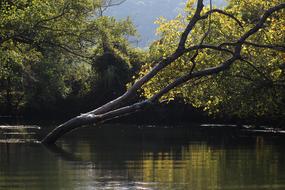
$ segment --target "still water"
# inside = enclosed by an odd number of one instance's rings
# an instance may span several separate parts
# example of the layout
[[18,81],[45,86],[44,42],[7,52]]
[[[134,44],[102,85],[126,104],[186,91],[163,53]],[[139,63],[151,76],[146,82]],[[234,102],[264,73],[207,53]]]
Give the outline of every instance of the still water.
[[95,189],[142,190],[185,190],[237,190],[241,189],[250,190],[266,190],[285,189],[285,154],[283,137],[248,136],[222,130],[189,129],[184,127],[174,128],[170,127],[136,126],[115,126],[104,126],[97,129],[87,128],[69,135],[59,141],[56,146],[46,147],[40,144],[0,144],[0,190],[16,190],[25,189],[29,190],[42,189],[55,190],[60,189],[65,190],[91,190]]

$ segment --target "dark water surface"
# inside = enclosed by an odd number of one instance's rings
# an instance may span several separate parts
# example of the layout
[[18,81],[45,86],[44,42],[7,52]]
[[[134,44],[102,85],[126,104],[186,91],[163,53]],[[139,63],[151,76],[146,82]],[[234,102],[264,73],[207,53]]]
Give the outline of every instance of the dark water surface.
[[99,129],[82,129],[79,134],[72,134],[59,141],[56,146],[46,147],[40,144],[0,144],[0,189],[26,190],[45,189],[53,190],[62,189],[70,190],[117,189],[122,190],[129,189],[140,190],[154,189],[165,190],[169,189],[210,190],[237,190],[241,189],[250,190],[265,190],[285,189],[285,153],[283,137],[245,136],[238,135],[234,132],[199,129],[154,127],[150,126],[144,127],[120,126],[106,126]]

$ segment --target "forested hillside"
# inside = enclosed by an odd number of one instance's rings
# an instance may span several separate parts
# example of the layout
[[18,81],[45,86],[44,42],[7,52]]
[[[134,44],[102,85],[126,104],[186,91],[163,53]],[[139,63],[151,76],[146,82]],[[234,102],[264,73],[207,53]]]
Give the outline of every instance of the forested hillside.
[[[154,23],[158,18],[162,16],[168,19],[172,19],[176,17],[179,13],[183,14],[184,12],[183,10],[185,6],[186,2],[185,0],[126,0],[124,3],[118,6],[109,8],[105,14],[114,16],[117,18],[125,18],[129,16],[133,21],[138,30],[139,34],[141,35],[139,41],[134,41],[133,44],[140,47],[147,47],[153,40],[159,37],[155,35],[155,31],[158,25]],[[219,7],[224,7],[226,4],[225,0],[213,0],[212,2],[214,6]],[[209,4],[209,0],[206,0],[204,4]]]

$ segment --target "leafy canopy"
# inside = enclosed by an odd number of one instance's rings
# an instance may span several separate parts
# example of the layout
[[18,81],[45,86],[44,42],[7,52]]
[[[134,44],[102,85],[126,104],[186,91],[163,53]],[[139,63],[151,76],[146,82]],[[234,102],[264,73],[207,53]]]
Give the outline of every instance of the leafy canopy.
[[[216,75],[205,78],[192,80],[188,83],[173,90],[161,98],[161,101],[170,101],[176,98],[180,99],[206,111],[210,114],[220,114],[238,117],[259,116],[283,117],[285,113],[285,89],[284,85],[285,75],[284,64],[285,60],[285,56],[284,52],[270,50],[263,48],[253,46],[248,44],[243,46],[242,53],[243,58],[248,61],[240,61],[232,66],[231,70]],[[199,44],[205,32],[209,31],[209,35],[204,40],[204,44],[208,44],[219,45],[225,42],[235,42],[244,33],[254,26],[265,10],[282,2],[282,0],[272,0],[268,1],[256,0],[249,1],[243,0],[231,0],[225,10],[232,14],[242,22],[242,28],[235,20],[220,14],[213,14],[210,19],[198,23],[189,36],[187,40],[187,46]],[[149,62],[143,66],[140,72],[140,76],[144,75],[154,66],[154,62],[161,57],[165,57],[173,52],[177,48],[179,39],[183,30],[194,12],[194,6],[195,1],[190,0],[187,4],[185,10],[187,16],[179,15],[174,20],[168,20],[161,18],[157,20],[158,27],[157,32],[161,37],[161,39],[153,43],[150,48]],[[172,64],[167,67],[143,87],[142,95],[149,98],[176,78],[185,74],[190,71],[193,65],[191,58],[197,52],[190,52],[180,58]],[[284,44],[285,40],[285,12],[282,10],[271,17],[267,21],[264,28],[251,37],[248,42],[260,44]],[[215,66],[229,58],[230,54],[207,49],[205,50],[200,50],[195,60],[196,64],[194,71],[203,69],[211,66]],[[204,12],[209,11],[209,6]]]

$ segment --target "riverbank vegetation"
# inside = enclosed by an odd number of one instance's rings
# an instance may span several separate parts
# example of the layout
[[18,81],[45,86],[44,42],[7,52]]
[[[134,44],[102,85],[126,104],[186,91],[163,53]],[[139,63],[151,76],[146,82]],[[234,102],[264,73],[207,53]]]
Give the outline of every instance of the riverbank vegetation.
[[[138,37],[136,30],[130,19],[118,20],[101,13],[108,6],[102,1],[81,0],[77,1],[69,0],[60,0],[56,1],[46,0],[21,0],[13,1],[5,0],[0,2],[0,115],[24,115],[28,116],[35,115],[49,116],[54,115],[69,116],[88,111],[100,106],[120,96],[128,89],[160,64],[157,75],[143,82],[142,89],[132,93],[132,97],[127,103],[132,102],[152,99],[165,104],[178,102],[202,110],[210,116],[240,119],[259,118],[284,122],[285,108],[285,19],[284,1],[280,0],[260,1],[231,0],[227,6],[222,10],[209,6],[204,8],[198,6],[202,1],[188,1],[184,13],[171,20],[161,18],[157,19],[159,40],[153,42],[147,51],[132,46],[132,39]],[[216,72],[191,78],[196,74],[209,68],[219,67],[219,63],[227,63],[228,59],[236,63],[227,64],[224,72]],[[178,85],[177,79],[189,82]],[[261,15],[267,14],[264,21],[260,21]],[[171,88],[164,90],[169,84],[176,88]],[[116,108],[123,106],[121,101]],[[279,6],[276,10],[266,11]],[[121,1],[113,1],[114,5]],[[257,29],[252,33],[248,33],[253,29]]]

